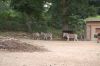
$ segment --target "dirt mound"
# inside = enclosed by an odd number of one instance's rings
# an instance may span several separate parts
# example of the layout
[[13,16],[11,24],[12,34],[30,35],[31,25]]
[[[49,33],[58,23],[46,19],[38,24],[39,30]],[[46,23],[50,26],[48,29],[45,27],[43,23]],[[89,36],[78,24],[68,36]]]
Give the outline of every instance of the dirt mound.
[[6,40],[0,40],[0,50],[3,51],[17,52],[31,52],[40,51],[44,51],[47,50],[38,46],[31,45],[20,41],[19,40],[9,39],[11,40],[8,39]]

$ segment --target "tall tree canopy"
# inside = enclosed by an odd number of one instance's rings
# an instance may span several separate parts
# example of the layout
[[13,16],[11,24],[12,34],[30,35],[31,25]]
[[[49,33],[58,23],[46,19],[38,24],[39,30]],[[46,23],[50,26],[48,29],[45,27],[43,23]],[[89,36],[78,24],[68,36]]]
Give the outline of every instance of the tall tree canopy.
[[[26,30],[30,32],[35,31],[35,30],[42,31],[41,28],[42,25],[44,31],[48,30],[53,28],[57,30],[57,29],[59,30],[63,29],[61,30],[70,30],[72,29],[76,31],[80,31],[79,30],[84,28],[84,26],[85,22],[83,20],[87,17],[91,16],[95,16],[97,11],[96,12],[96,8],[100,8],[98,7],[95,8],[93,4],[90,3],[90,1],[90,0],[0,0],[0,25],[4,25],[4,29],[5,28],[6,28],[7,30],[9,26],[10,27],[9,30],[10,28],[12,31],[13,28],[16,29],[18,28],[18,30],[21,28],[21,29],[26,31]],[[5,26],[5,23],[7,25]],[[3,28],[1,27],[0,27],[1,29]],[[93,2],[92,0],[91,1],[92,2]],[[7,26],[8,26],[8,27],[5,27]],[[10,26],[12,26],[11,28]],[[22,26],[20,27],[18,26]],[[81,29],[78,29],[79,28]]]
[[59,18],[62,23],[63,30],[71,30],[67,27],[69,27],[69,23],[71,23],[70,27],[73,23],[71,20],[74,19],[72,16],[78,16],[78,19],[83,19],[89,16],[93,16],[96,15],[96,10],[94,6],[90,6],[89,4],[89,0],[52,0],[52,5],[50,9],[51,13],[52,13],[52,17],[56,17],[56,20],[58,17],[58,20]]
[[32,32],[32,25],[31,27],[32,23],[32,19],[38,19],[38,21],[41,16],[44,9],[44,5],[45,1],[41,0],[11,0],[11,6],[13,9],[18,11],[24,14],[24,16],[27,18],[27,22],[26,22],[29,32]]

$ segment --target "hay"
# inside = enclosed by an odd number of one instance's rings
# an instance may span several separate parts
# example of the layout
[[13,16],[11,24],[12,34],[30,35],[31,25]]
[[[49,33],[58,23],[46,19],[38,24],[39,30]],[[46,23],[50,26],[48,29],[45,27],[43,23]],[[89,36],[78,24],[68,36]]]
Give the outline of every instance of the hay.
[[17,52],[30,52],[41,51],[45,51],[45,49],[38,46],[31,45],[20,41],[18,40],[12,39],[8,39],[4,40],[5,39],[1,40],[0,41],[0,50],[3,51]]

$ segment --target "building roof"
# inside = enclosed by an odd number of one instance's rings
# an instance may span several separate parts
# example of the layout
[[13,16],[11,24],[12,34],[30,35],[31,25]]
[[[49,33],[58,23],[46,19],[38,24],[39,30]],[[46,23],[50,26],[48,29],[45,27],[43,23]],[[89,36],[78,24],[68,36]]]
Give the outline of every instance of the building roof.
[[100,22],[100,16],[95,16],[97,17],[90,17],[84,20],[87,21],[95,21]]

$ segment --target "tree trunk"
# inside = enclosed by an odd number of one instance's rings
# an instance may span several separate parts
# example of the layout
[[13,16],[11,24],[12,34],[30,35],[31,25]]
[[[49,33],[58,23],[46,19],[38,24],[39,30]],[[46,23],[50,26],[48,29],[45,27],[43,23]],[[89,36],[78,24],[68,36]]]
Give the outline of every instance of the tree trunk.
[[68,15],[68,8],[69,0],[61,0],[61,9],[62,21],[62,31],[68,31],[69,30],[68,25],[68,18],[66,17],[70,17]]
[[26,20],[26,24],[27,30],[29,33],[32,33],[32,15],[28,15],[27,13],[23,13],[24,19]]
[[26,23],[28,30],[28,32],[32,33],[32,21],[27,21]]
[[68,24],[67,24],[63,22],[62,31],[68,31],[69,29]]

